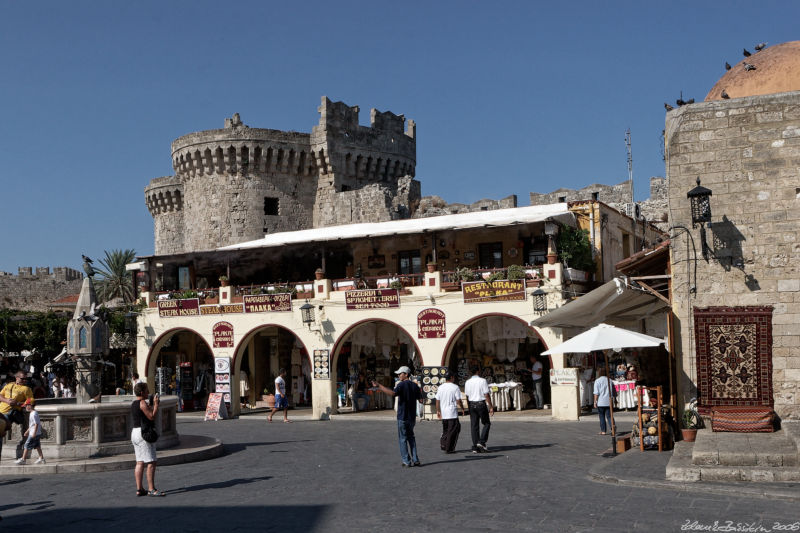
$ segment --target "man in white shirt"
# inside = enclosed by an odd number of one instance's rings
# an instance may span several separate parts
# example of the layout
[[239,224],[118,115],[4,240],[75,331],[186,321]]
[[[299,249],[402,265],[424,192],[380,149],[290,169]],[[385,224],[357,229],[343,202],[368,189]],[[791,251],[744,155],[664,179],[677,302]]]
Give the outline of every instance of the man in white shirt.
[[[489,451],[486,445],[491,424],[490,418],[494,413],[494,408],[492,405],[487,381],[478,375],[480,371],[480,367],[474,364],[470,369],[473,375],[465,384],[465,393],[468,399],[471,428],[471,435],[473,444],[472,453],[485,453]],[[484,424],[481,432],[480,430],[480,424]]]
[[533,384],[533,390],[536,403],[537,409],[541,410],[544,406],[542,388],[543,370],[543,366],[536,356],[531,355],[532,364],[531,369],[531,376]]
[[449,454],[454,453],[461,427],[458,417],[458,412],[464,413],[461,403],[461,395],[459,387],[454,383],[455,379],[455,374],[448,370],[445,374],[446,383],[439,385],[436,395],[437,405],[437,417],[442,420],[443,430],[440,440],[440,445],[442,450]]
[[292,423],[288,418],[288,400],[286,394],[286,387],[285,378],[287,373],[284,368],[280,368],[278,377],[275,380],[275,404],[272,410],[268,416],[268,422],[272,422],[273,416],[278,410],[283,410],[283,423]]

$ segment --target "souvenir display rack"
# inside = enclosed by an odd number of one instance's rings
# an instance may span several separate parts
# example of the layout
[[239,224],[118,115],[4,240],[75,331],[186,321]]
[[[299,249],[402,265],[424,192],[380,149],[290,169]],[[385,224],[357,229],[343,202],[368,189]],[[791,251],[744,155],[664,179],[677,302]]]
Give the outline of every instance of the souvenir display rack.
[[637,387],[636,390],[638,407],[637,412],[637,419],[640,450],[651,449],[658,449],[659,452],[669,448],[668,443],[664,440],[669,438],[662,412],[662,389],[660,385],[656,387],[648,387],[649,394],[651,402],[655,399],[655,406],[643,404],[643,391],[644,387]]

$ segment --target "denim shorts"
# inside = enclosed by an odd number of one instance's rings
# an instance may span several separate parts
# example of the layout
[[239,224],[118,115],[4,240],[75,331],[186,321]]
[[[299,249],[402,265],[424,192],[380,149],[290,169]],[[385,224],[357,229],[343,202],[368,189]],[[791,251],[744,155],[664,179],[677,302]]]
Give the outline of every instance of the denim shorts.
[[26,441],[24,445],[24,448],[28,450],[33,450],[39,447],[40,447],[40,438],[41,437],[38,436],[34,437],[29,437]]
[[278,409],[283,409],[288,408],[288,401],[285,395],[283,395],[279,397],[277,395],[275,398],[275,408]]

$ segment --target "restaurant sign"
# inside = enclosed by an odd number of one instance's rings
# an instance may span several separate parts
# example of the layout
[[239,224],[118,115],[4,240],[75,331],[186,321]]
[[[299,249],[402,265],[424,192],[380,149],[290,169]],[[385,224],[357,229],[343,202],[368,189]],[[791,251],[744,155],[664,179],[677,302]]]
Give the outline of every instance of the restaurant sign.
[[417,316],[418,328],[418,338],[443,338],[446,336],[445,323],[445,313],[437,308],[432,308],[422,310]]
[[244,313],[243,304],[239,303],[237,304],[229,304],[207,305],[200,306],[200,315],[212,315],[236,313]]
[[489,282],[485,281],[467,282],[462,283],[462,291],[464,304],[465,303],[507,301],[524,301],[526,298],[524,280],[498,280]]
[[550,385],[569,385],[573,386],[578,384],[578,368],[565,368],[561,369],[550,369]]
[[398,289],[387,289],[357,290],[345,291],[346,310],[362,310],[371,309],[394,308],[399,307],[399,298]]
[[291,293],[279,293],[275,294],[247,295],[243,297],[244,307],[245,313],[262,312],[291,312],[292,308],[291,303]]
[[234,344],[233,341],[233,326],[230,322],[224,321],[220,321],[213,325],[212,330],[214,348],[232,348]]
[[199,299],[194,298],[192,299],[180,299],[158,300],[157,305],[160,317],[196,316],[200,314],[199,309]]

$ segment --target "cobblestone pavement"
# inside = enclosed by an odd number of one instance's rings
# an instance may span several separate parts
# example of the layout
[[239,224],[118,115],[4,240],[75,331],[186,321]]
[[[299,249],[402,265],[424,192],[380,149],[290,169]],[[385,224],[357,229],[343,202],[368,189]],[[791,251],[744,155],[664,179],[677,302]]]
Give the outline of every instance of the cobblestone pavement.
[[[136,497],[132,471],[61,475],[11,476],[0,479],[0,514],[4,530],[83,531],[138,528],[144,531],[206,531],[218,528],[234,531],[314,531],[337,532],[406,530],[411,531],[656,531],[689,531],[724,523],[758,526],[764,531],[800,529],[800,508],[796,502],[736,493],[707,493],[656,484],[654,488],[594,482],[589,473],[611,459],[601,456],[610,447],[608,437],[597,436],[598,425],[594,417],[577,422],[558,422],[545,419],[512,420],[496,417],[489,439],[490,454],[470,454],[468,418],[463,418],[457,454],[445,455],[439,449],[440,422],[417,422],[417,437],[422,467],[401,468],[394,421],[352,417],[323,422],[298,419],[292,424],[267,423],[261,414],[230,421],[204,422],[197,418],[179,418],[179,433],[220,437],[228,454],[215,460],[158,468],[157,487],[168,492],[165,498]],[[642,472],[626,472],[647,480],[647,468],[655,481],[663,481],[667,453],[647,452],[627,465],[641,465]]]

